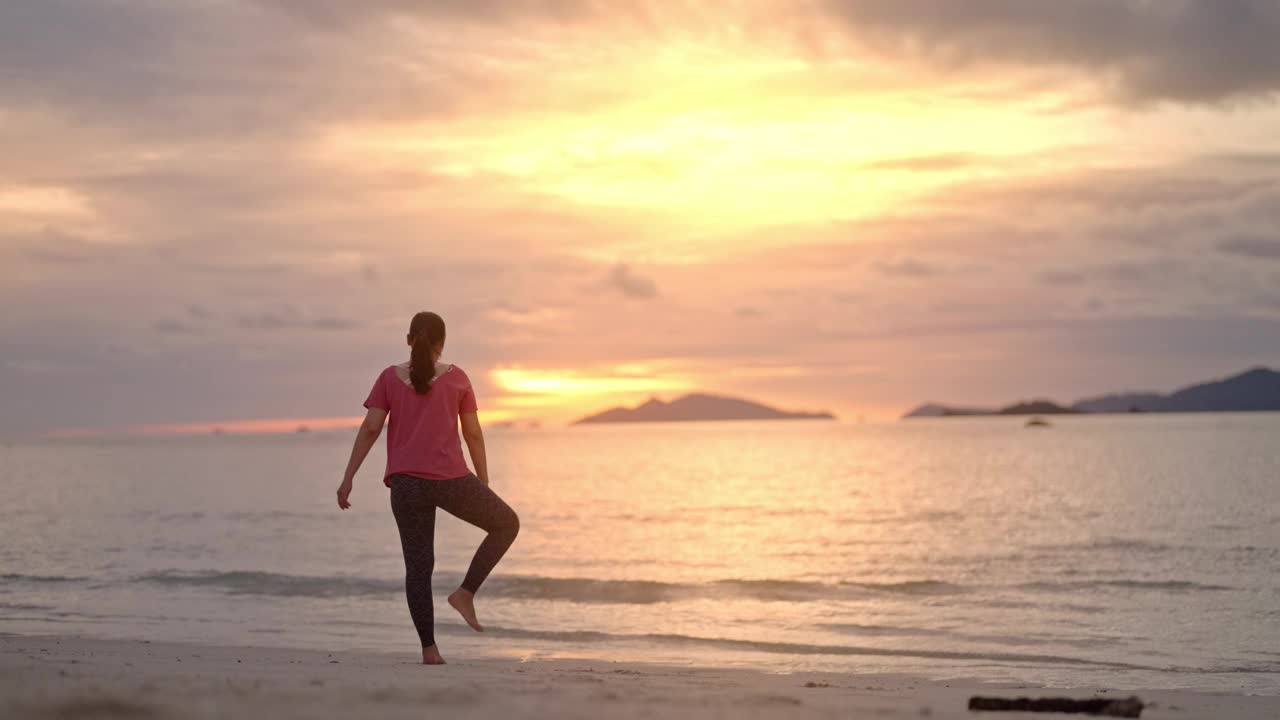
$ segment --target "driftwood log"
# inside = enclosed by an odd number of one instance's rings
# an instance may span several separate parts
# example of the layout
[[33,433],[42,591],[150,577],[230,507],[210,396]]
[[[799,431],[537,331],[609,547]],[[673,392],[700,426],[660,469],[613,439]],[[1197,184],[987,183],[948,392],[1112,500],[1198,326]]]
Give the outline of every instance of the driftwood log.
[[969,699],[969,711],[1004,711],[1083,714],[1107,717],[1140,718],[1144,705],[1136,696],[1125,699],[1112,699],[1098,698],[1083,700],[1064,698],[1021,698],[1011,699],[975,696]]

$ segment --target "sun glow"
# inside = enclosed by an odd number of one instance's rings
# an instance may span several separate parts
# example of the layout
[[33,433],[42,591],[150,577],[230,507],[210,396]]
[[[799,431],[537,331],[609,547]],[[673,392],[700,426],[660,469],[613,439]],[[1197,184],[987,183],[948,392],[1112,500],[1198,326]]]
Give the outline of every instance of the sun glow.
[[538,417],[555,421],[566,420],[610,406],[633,402],[659,394],[686,392],[698,387],[693,378],[682,375],[654,375],[649,367],[632,365],[598,369],[529,369],[516,367],[500,368],[490,372],[490,379],[501,392],[496,404],[500,409],[521,417]]
[[675,213],[692,230],[731,230],[762,225],[867,217],[883,211],[894,203],[955,180],[957,173],[972,176],[992,171],[979,167],[936,169],[922,174],[884,168],[884,160],[949,152],[961,136],[969,152],[1014,155],[1038,147],[1028,126],[1015,116],[958,112],[940,118],[893,109],[818,108],[803,116],[770,115],[767,100],[761,104],[664,116],[644,108],[592,122],[571,117],[514,127],[491,126],[451,127],[447,139],[429,128],[391,128],[332,138],[343,155],[416,157],[443,176],[463,180],[485,179],[580,206]]
[[[821,71],[787,57],[749,56],[738,53],[709,53],[688,64],[660,61],[599,68],[598,82],[610,84],[611,100],[586,111],[576,105],[589,78],[575,74],[572,85],[557,84],[555,73],[529,79],[544,91],[537,108],[502,107],[498,98],[492,111],[406,124],[349,126],[328,132],[313,150],[322,162],[348,163],[354,157],[367,167],[425,169],[435,183],[454,183],[491,197],[584,209],[645,224],[652,233],[646,247],[679,246],[692,237],[729,251],[739,248],[742,229],[865,218],[884,213],[897,204],[947,184],[1002,173],[1007,160],[1033,156],[1068,142],[1087,143],[1078,126],[1055,118],[1030,101],[994,103],[959,98],[906,96],[883,82],[860,90],[848,69]],[[889,161],[956,154],[959,147],[967,156],[992,162],[897,164]],[[605,256],[618,250],[596,240],[589,253]],[[459,193],[458,203],[476,203],[474,193]],[[795,81],[814,75],[824,78],[807,87]],[[626,77],[625,89],[618,88],[610,77]]]
[[558,398],[573,397],[615,395],[657,392],[678,391],[691,387],[690,381],[683,379],[614,375],[607,376],[593,375],[577,370],[528,370],[517,368],[504,368],[492,371],[491,377],[502,390],[518,395],[553,396]]

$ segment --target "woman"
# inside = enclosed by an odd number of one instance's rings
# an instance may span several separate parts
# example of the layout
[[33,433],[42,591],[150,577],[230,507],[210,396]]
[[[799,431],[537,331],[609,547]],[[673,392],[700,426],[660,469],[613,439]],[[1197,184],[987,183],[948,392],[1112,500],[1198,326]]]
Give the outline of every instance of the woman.
[[[339,508],[348,509],[353,478],[382,430],[385,419],[390,415],[384,483],[390,488],[392,510],[398,527],[406,566],[406,592],[411,616],[421,640],[423,664],[444,664],[434,639],[431,579],[434,563],[433,538],[436,507],[488,532],[476,552],[461,586],[447,599],[473,630],[482,631],[474,610],[474,594],[515,539],[520,523],[514,511],[490,489],[484,443],[474,393],[467,375],[458,366],[438,363],[445,344],[445,324],[438,314],[423,311],[412,318],[407,339],[412,348],[410,362],[389,367],[379,375],[364,405],[368,412],[357,434],[348,465],[337,495]],[[458,433],[459,419],[475,471],[470,473],[464,460]]]

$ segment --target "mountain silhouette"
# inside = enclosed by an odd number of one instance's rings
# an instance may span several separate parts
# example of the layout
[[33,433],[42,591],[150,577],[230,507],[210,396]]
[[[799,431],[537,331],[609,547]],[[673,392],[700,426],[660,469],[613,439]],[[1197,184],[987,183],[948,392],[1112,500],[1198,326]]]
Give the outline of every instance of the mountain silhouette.
[[1165,412],[1236,411],[1280,411],[1280,373],[1266,368],[1257,368],[1224,380],[1196,385],[1180,390],[1165,398],[1158,405],[1158,410]]
[[988,415],[995,414],[995,410],[985,409],[953,407],[930,403],[919,407],[908,413],[905,417],[914,418],[967,416]]
[[1035,400],[1027,402],[1021,402],[1007,407],[996,409],[962,408],[935,404],[926,404],[906,414],[904,418],[943,417],[984,416],[1002,415],[1010,416],[1078,414],[1081,410],[1065,407],[1047,400]]
[[1084,413],[1117,413],[1140,412],[1154,412],[1166,397],[1157,393],[1120,393],[1082,400],[1074,404],[1073,408]]
[[617,407],[579,419],[574,424],[616,423],[623,422],[665,422],[731,420],[833,419],[832,413],[787,412],[745,399],[698,393],[694,393],[667,402],[654,398],[634,408]]
[[1047,400],[1035,400],[1035,401],[1019,403],[999,410],[997,414],[1004,415],[1044,415],[1067,414],[1075,414],[1079,412],[1075,409],[1061,406]]
[[956,408],[934,403],[924,405],[906,414],[905,418],[962,416],[971,415],[1038,415],[1068,413],[1189,412],[1233,412],[1280,411],[1280,373],[1265,367],[1259,367],[1224,379],[1196,384],[1167,395],[1152,393],[1119,393],[1082,400],[1067,408],[1045,401],[1015,405],[999,410]]

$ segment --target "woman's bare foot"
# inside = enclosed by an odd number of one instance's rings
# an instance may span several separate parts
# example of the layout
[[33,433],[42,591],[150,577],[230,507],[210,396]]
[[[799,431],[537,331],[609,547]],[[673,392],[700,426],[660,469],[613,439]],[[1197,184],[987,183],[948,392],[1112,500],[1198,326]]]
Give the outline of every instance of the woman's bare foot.
[[439,652],[435,644],[427,647],[423,648],[422,652],[423,664],[428,665],[442,665],[447,663]]
[[478,632],[483,632],[484,628],[479,624],[474,607],[474,594],[463,588],[459,588],[448,597],[448,602],[462,617],[471,628]]

